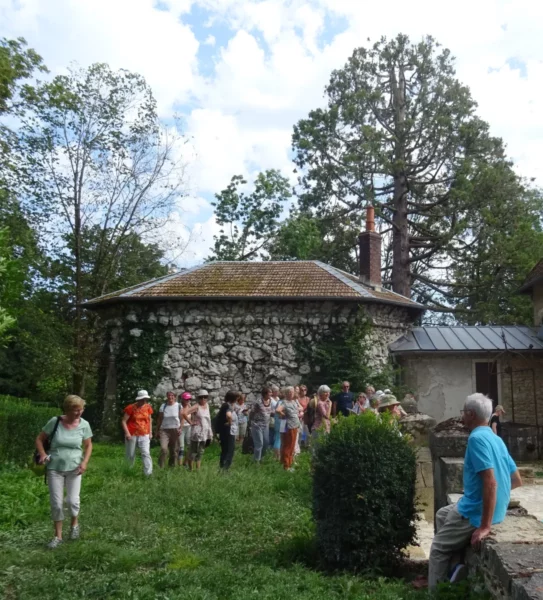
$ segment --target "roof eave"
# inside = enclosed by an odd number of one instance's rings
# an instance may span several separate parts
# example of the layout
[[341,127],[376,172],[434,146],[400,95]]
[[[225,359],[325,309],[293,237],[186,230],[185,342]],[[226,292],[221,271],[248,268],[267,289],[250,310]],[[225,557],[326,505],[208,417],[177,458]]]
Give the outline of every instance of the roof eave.
[[537,277],[537,278],[520,287],[517,291],[518,294],[527,294],[531,292],[534,287],[538,284],[539,284],[543,283],[543,276],[539,277]]
[[428,308],[417,303],[410,304],[384,299],[376,298],[325,296],[306,296],[302,297],[298,296],[173,296],[169,295],[167,296],[118,296],[98,301],[91,301],[82,303],[77,306],[91,310],[97,309],[119,303],[142,302],[182,302],[205,301],[267,301],[282,302],[325,301],[352,302],[362,304],[370,303],[385,304],[393,306],[402,307],[418,313],[421,313]]
[[521,349],[490,349],[468,350],[470,349],[462,350],[423,350],[419,349],[413,350],[394,350],[389,347],[389,352],[395,356],[412,355],[431,355],[470,354],[502,354],[506,353],[523,354],[530,354],[534,353],[539,354],[543,354],[543,348]]

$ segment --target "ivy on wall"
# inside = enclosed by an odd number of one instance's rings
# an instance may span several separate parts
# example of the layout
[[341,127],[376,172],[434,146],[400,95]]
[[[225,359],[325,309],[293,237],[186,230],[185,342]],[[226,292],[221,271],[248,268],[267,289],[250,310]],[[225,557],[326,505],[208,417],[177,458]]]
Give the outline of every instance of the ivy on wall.
[[298,339],[295,345],[297,360],[310,366],[311,372],[304,379],[311,388],[315,389],[322,384],[327,384],[335,391],[340,391],[342,382],[346,380],[350,382],[352,391],[363,391],[368,383],[372,383],[376,388],[385,388],[391,386],[393,377],[392,371],[387,368],[380,372],[376,372],[371,366],[371,337],[372,325],[369,317],[362,307],[357,307],[354,318],[349,318],[347,323],[338,323],[340,309],[334,313],[335,323],[316,340],[310,341],[302,338]]
[[164,326],[157,323],[150,323],[143,320],[137,324],[125,322],[122,329],[120,346],[116,355],[117,397],[117,409],[121,408],[134,401],[138,390],[145,389],[151,394],[162,378],[165,373],[163,359],[169,348],[169,341]]

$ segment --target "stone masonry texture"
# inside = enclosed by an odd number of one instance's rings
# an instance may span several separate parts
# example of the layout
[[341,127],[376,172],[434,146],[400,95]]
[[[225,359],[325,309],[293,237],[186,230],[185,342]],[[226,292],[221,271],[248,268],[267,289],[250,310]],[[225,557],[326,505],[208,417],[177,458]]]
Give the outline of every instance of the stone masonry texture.
[[[281,385],[296,385],[311,373],[310,365],[298,362],[296,351],[297,339],[311,345],[337,324],[354,323],[359,305],[353,302],[313,301],[288,302],[223,300],[199,302],[136,303],[119,307],[103,316],[106,325],[112,333],[111,339],[118,341],[110,349],[114,356],[124,326],[130,325],[129,335],[139,336],[138,323],[146,321],[162,326],[169,342],[168,350],[163,360],[165,375],[152,392],[157,396],[164,396],[167,391],[185,389],[194,392],[201,388],[209,390],[211,400],[216,402],[229,390],[235,388],[248,395],[249,402],[257,398],[263,385],[270,383]],[[377,370],[388,361],[388,345],[407,331],[412,321],[409,311],[402,307],[376,303],[363,306],[373,325],[371,332],[371,361]]]

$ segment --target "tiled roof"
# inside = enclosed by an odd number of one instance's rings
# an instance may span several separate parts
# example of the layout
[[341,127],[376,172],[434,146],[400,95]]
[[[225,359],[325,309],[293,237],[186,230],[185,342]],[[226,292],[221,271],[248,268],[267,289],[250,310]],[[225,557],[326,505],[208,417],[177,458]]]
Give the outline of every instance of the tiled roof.
[[541,259],[530,272],[527,277],[523,284],[519,290],[520,293],[524,293],[530,291],[536,282],[537,283],[543,280],[543,259]]
[[389,348],[392,353],[451,352],[457,353],[470,352],[498,352],[507,350],[516,351],[534,351],[543,352],[543,339],[538,336],[537,329],[526,326],[473,326],[437,327],[428,326],[414,328],[391,344]]
[[407,298],[384,289],[376,290],[359,282],[357,278],[318,261],[271,262],[219,262],[209,263],[102,296],[89,301],[83,305],[89,308],[121,301],[162,299],[177,300],[206,299],[336,299],[364,302],[380,302],[405,306],[423,310],[423,306]]

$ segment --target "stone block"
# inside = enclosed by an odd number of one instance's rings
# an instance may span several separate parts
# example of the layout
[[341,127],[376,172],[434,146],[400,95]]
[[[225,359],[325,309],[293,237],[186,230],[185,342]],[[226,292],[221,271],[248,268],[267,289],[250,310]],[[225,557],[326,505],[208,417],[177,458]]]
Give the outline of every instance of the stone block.
[[211,348],[211,355],[214,356],[219,356],[225,354],[227,350],[224,346],[220,345],[216,345]]
[[143,330],[135,328],[129,331],[129,334],[134,337],[140,337]]
[[525,578],[514,580],[512,584],[511,596],[511,600],[543,600],[543,573],[539,573],[528,578]]
[[185,386],[188,391],[196,391],[196,392],[202,387],[202,383],[200,378],[196,376],[190,376],[192,377],[188,377],[185,381]]

